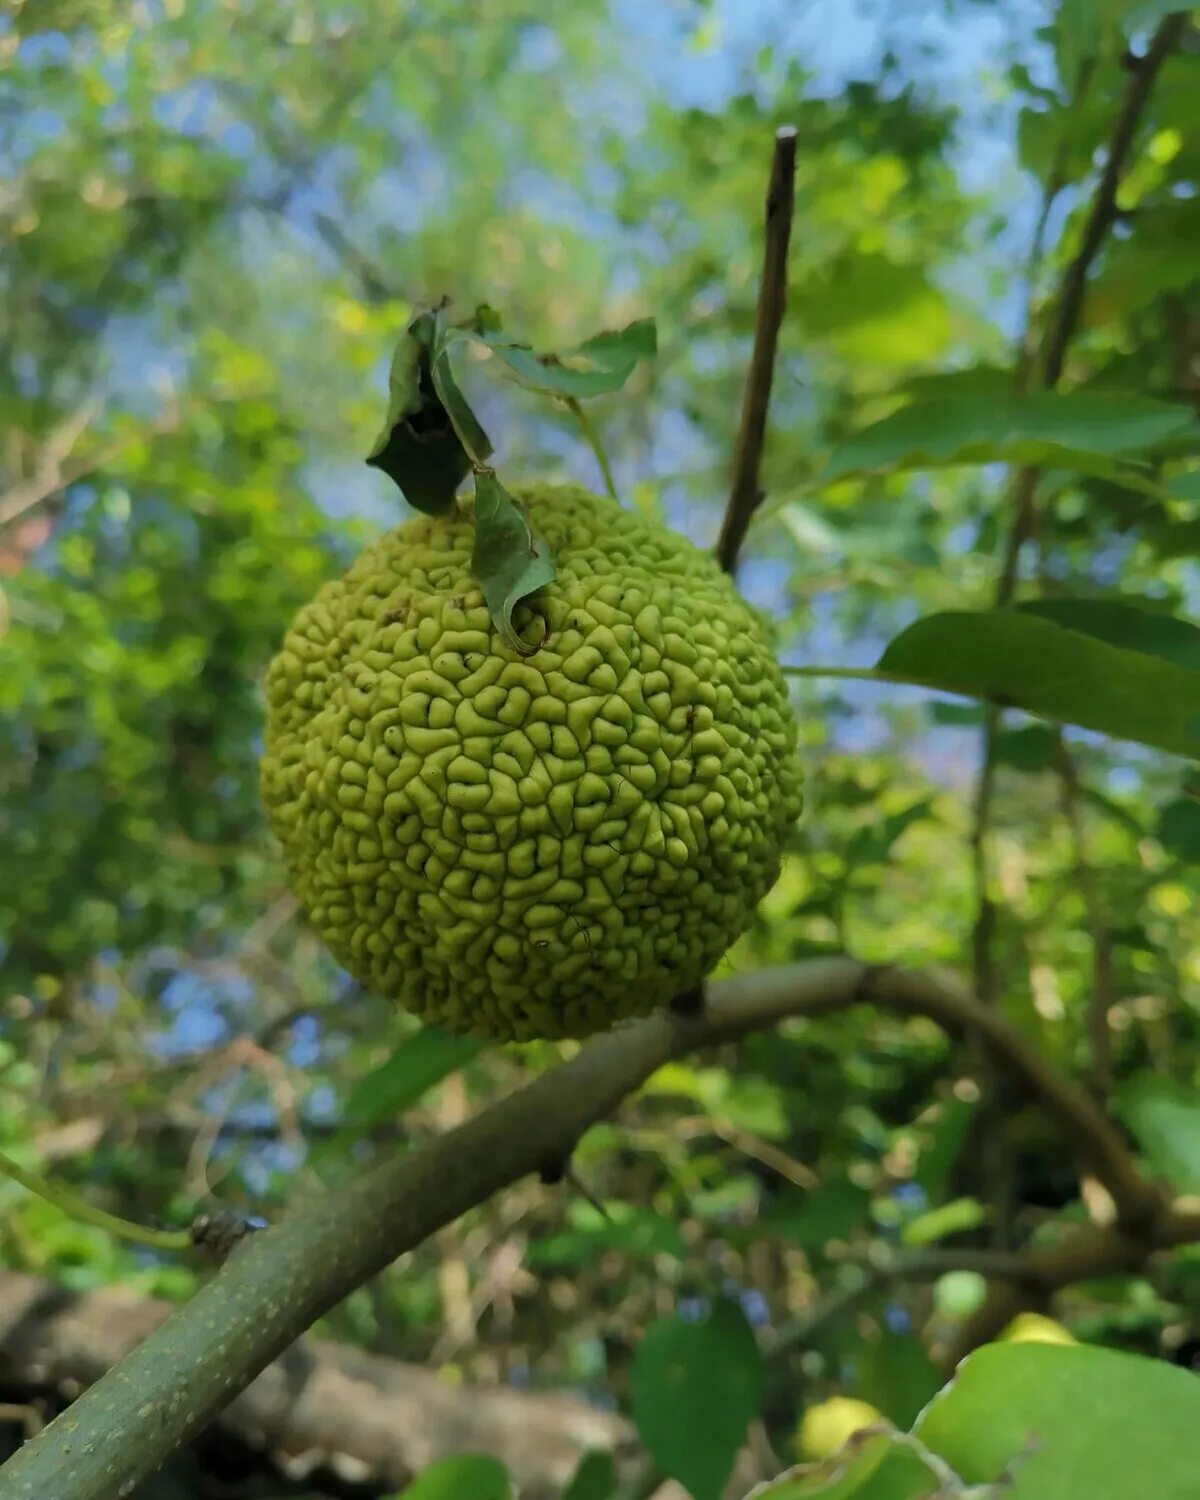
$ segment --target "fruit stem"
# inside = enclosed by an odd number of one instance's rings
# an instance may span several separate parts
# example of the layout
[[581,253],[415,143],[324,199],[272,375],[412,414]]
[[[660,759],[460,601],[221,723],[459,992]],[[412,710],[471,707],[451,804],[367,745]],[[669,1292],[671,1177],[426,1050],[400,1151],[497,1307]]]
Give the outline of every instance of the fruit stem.
[[608,495],[615,500],[619,499],[610,466],[598,434],[582,403],[575,397],[565,397],[564,403],[576,418],[582,432],[598,463]]
[[188,1250],[193,1241],[187,1231],[156,1230],[136,1224],[92,1206],[64,1186],[50,1182],[36,1173],[22,1167],[4,1152],[0,1152],[0,1171],[30,1192],[50,1203],[74,1219],[92,1224],[130,1242],[165,1250]]

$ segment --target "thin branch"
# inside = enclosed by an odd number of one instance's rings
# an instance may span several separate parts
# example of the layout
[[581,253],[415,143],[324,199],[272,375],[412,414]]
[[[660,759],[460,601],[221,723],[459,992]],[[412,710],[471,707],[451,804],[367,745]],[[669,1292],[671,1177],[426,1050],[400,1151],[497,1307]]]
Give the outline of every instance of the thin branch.
[[0,496],[0,528],[9,525],[43,502],[50,499],[110,463],[129,447],[147,438],[171,431],[179,422],[179,411],[171,403],[163,416],[146,431],[113,442],[90,457],[77,459],[74,463],[66,462],[76,442],[84,433],[95,413],[90,404],[68,418],[51,434],[38,458],[35,471],[30,477],[16,482]]
[[50,1181],[38,1173],[23,1167],[6,1153],[0,1151],[0,1174],[13,1180],[26,1190],[49,1203],[74,1220],[91,1224],[125,1241],[162,1250],[177,1251],[189,1249],[193,1241],[187,1231],[159,1230],[131,1222],[92,1205],[63,1184]]
[[972,1271],[991,1279],[1020,1283],[1029,1279],[1031,1274],[1027,1259],[1019,1254],[983,1250],[934,1248],[874,1257],[859,1263],[857,1279],[834,1290],[808,1312],[782,1325],[764,1341],[763,1355],[771,1360],[811,1347],[829,1327],[881,1291],[899,1282],[930,1281],[954,1271]]
[[[1057,310],[1042,353],[1040,381],[1044,389],[1053,389],[1061,378],[1069,345],[1078,324],[1090,270],[1115,219],[1117,193],[1138,124],[1161,65],[1179,40],[1187,16],[1178,12],[1162,20],[1146,52],[1133,66],[1078,249],[1065,271],[1057,295]],[[986,889],[986,848],[994,789],[996,740],[1003,717],[1000,709],[989,709],[984,726],[982,763],[977,791],[972,842],[977,899],[973,946],[976,993],[985,1004],[995,999],[996,981],[992,951],[996,915]],[[1011,604],[1018,585],[1021,549],[1037,528],[1036,492],[1041,470],[1025,465],[1015,472],[1012,500],[1013,514],[995,597],[997,608]],[[1028,272],[1031,295],[1050,207],[1059,190],[1057,172],[1048,183],[1031,250]],[[1026,383],[1031,365],[1027,333],[1022,340],[1019,385]],[[1080,91],[1093,70],[1085,65]]]
[[313,222],[320,236],[344,264],[350,268],[358,281],[365,300],[373,305],[382,305],[397,299],[398,295],[375,265],[365,256],[346,234],[336,219],[324,213],[316,213]]
[[[1139,121],[1162,63],[1179,40],[1186,17],[1178,12],[1161,21],[1145,54],[1133,65],[1078,248],[1059,283],[1054,320],[1044,342],[1039,377],[1046,390],[1056,388],[1064,368],[1067,351],[1076,330],[1092,265],[1116,216],[1117,193]],[[999,978],[995,958],[996,909],[989,892],[987,850],[991,831],[996,775],[997,742],[1004,716],[998,707],[989,707],[985,716],[971,836],[972,873],[976,905],[971,944],[974,987],[980,1002],[992,1006],[999,999]],[[995,594],[997,608],[1011,604],[1019,584],[1021,551],[1038,526],[1037,488],[1042,473],[1036,466],[1022,466],[1014,472],[1011,499],[1012,516]],[[1056,162],[1047,181],[1026,267],[1027,291],[1026,319],[1017,354],[1017,389],[1024,392],[1034,367],[1031,337],[1034,292],[1050,210],[1061,188],[1061,160]],[[994,1233],[1000,1242],[1007,1236],[1007,1207],[1012,1197],[1012,1173],[1003,1136],[989,1129],[985,1111],[982,1167],[996,1214]],[[1094,62],[1086,61],[1075,87],[1076,99],[1081,98],[1094,71]],[[1096,951],[1106,951],[1107,939],[1101,936]]]
[[[1186,13],[1176,11],[1161,21],[1145,53],[1135,60],[1107,150],[1104,168],[1095,190],[1078,249],[1063,274],[1056,297],[1056,313],[1044,343],[1039,382],[1047,391],[1056,388],[1062,375],[1069,345],[1076,331],[1092,266],[1116,217],[1118,190],[1139,122],[1161,66],[1177,44],[1187,20]],[[1035,492],[1040,470],[1025,466],[1017,471],[1014,487],[1014,522],[1010,531],[996,597],[998,607],[1010,603],[1017,585],[1020,549],[1036,524]],[[1050,203],[1059,190],[1057,175],[1047,184],[1043,212],[1039,217],[1029,264],[1030,285],[1036,271],[1035,254],[1040,255]],[[1031,362],[1026,350],[1027,334],[1022,337],[1019,365],[1023,385]]]
[[458,1216],[553,1160],[568,1161],[580,1137],[664,1063],[800,1016],[819,1017],[863,1003],[930,1018],[955,1033],[979,1033],[1022,1088],[1034,1095],[1058,1125],[1066,1142],[1109,1191],[1126,1231],[1157,1223],[1162,1207],[1157,1191],[1144,1181],[1118,1133],[1091,1097],[1063,1077],[997,1011],[988,1011],[944,979],[829,957],[713,983],[702,1015],[685,1017],[668,1008],[592,1040],[576,1056],[443,1135],[385,1161],[364,1176],[243,1241],[213,1280],[0,1470],[3,1494],[54,1497],[58,1500],[109,1500],[119,1485],[129,1492],[225,1406],[305,1329],[359,1286]]
[[1117,192],[1138,125],[1159,70],[1179,42],[1189,15],[1179,10],[1162,19],[1145,53],[1131,64],[1126,92],[1108,147],[1105,164],[1091,206],[1078,251],[1066,271],[1060,289],[1057,314],[1046,343],[1042,367],[1042,384],[1048,389],[1056,386],[1063,370],[1067,351],[1079,320],[1091,267],[1116,216]]
[[993,1282],[981,1308],[964,1324],[946,1352],[942,1362],[949,1371],[972,1349],[992,1340],[1019,1312],[1045,1306],[1056,1291],[1081,1281],[1141,1269],[1153,1253],[1195,1243],[1200,1237],[1200,1204],[1195,1199],[1167,1209],[1148,1233],[1130,1236],[1117,1227],[1090,1227],[1077,1229],[1057,1245],[1030,1248],[1021,1253],[1029,1274],[1020,1281]]
[[0,526],[9,524],[104,461],[104,457],[89,460],[67,468],[66,461],[96,416],[98,407],[94,399],[88,399],[75,411],[67,414],[47,437],[37,457],[33,473],[26,478],[18,480],[0,496]]
[[1102,892],[1091,858],[1082,802],[1082,790],[1076,766],[1060,730],[1055,731],[1055,753],[1061,788],[1062,809],[1071,830],[1074,847],[1075,876],[1084,905],[1092,947],[1092,989],[1088,1009],[1088,1028],[1091,1080],[1094,1091],[1101,1099],[1107,1094],[1112,1080],[1112,1043],[1110,1014],[1117,997],[1112,946]]
[[733,572],[752,517],[763,498],[759,479],[779,333],[786,307],[788,250],[794,210],[794,186],[797,130],[789,126],[777,131],[767,194],[763,268],[757,307],[754,341],[743,404],[736,452],[733,484],[716,549],[716,558],[725,572]]

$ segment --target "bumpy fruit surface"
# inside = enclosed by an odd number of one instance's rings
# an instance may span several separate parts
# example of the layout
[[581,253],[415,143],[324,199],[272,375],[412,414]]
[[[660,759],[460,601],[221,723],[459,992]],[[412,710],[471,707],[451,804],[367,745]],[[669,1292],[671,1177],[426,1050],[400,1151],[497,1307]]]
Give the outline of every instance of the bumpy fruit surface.
[[383,536],[299,613],[268,673],[263,793],[299,899],[335,956],[364,984],[395,998],[430,1023],[500,1039],[581,1036],[650,1010],[702,976],[747,927],[757,902],[776,879],[783,843],[801,807],[796,728],[765,625],[711,559],[686,540],[578,487],[541,488],[517,491],[555,558],[557,580],[514,612],[519,635],[540,649],[525,657],[502,644],[472,573],[473,523],[470,515],[416,519]]

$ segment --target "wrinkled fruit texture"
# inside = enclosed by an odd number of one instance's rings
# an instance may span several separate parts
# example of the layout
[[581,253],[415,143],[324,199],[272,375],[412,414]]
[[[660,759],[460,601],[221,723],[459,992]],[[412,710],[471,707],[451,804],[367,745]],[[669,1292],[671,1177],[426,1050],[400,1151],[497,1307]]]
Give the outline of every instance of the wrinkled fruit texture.
[[518,491],[555,558],[557,581],[515,610],[517,632],[540,649],[525,658],[502,645],[471,572],[474,529],[469,515],[416,519],[383,536],[299,613],[268,673],[263,793],[299,898],[337,959],[365,985],[396,998],[430,1024],[505,1040],[581,1036],[650,1010],[701,977],[743,931],[778,873],[782,845],[801,808],[795,725],[766,627],[711,558],[679,536],[573,486]]

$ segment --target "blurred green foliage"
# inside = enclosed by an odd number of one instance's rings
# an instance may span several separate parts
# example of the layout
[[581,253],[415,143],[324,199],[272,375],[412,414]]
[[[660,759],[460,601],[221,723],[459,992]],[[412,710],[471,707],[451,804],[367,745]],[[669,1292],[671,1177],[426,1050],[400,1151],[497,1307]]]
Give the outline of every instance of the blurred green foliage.
[[[755,310],[762,196],[773,129],[798,126],[797,214],[761,512],[739,573],[745,591],[778,618],[785,662],[866,667],[916,617],[990,607],[1011,519],[1005,462],[1046,463],[1039,526],[1023,554],[1027,597],[1106,600],[1179,617],[1198,611],[1200,502],[1193,420],[1200,377],[1200,51],[1192,40],[1167,61],[1138,127],[1115,226],[1091,278],[1061,395],[1016,407],[1026,300],[1034,343],[1044,334],[1129,77],[1123,57],[1164,6],[939,4],[911,35],[888,7],[800,6],[794,27],[773,10],[687,3],[658,9],[583,0],[542,17],[518,1],[330,4],[322,0],[25,0],[0,23],[0,1021],[0,1146],[135,1220],[177,1223],[213,1200],[268,1216],[371,1158],[441,1130],[560,1057],[559,1047],[446,1048],[346,981],[297,918],[258,807],[259,677],[292,611],[404,506],[365,458],[383,415],[390,348],[421,302],[491,303],[539,347],[568,348],[597,329],[655,317],[661,353],[591,408],[623,499],[710,544],[720,521]],[[994,1204],[979,1179],[978,1090],[960,1053],[931,1023],[854,1010],[665,1069],[581,1147],[575,1167],[611,1218],[562,1189],[527,1183],[476,1211],[330,1315],[323,1332],[480,1381],[514,1381],[637,1405],[636,1347],[645,1328],[692,1330],[726,1298],[759,1330],[778,1330],[852,1288],[863,1256],[903,1243],[955,1248],[1052,1240],[1083,1214],[1073,1166],[1036,1107],[1015,1100],[1004,1131],[1011,1200]],[[1095,968],[1090,903],[1104,913],[1113,991],[1108,1021],[1122,1117],[1152,1169],[1193,1191],[1200,1148],[1199,784],[1176,758],[1129,741],[1067,730],[1079,795],[1065,806],[1055,734],[1013,713],[998,740],[988,877],[999,1004],[1050,1061],[1082,1077]],[[720,973],[847,947],[869,960],[969,968],[975,911],[970,840],[982,710],[912,688],[812,677],[794,688],[811,777],[808,809],[782,879]],[[767,1362],[761,1416],[781,1446],[804,1404],[839,1390],[865,1397],[906,1428],[935,1354],[969,1310],[950,1282],[880,1288]],[[189,1295],[200,1272],[129,1249],[0,1183],[0,1259],[76,1288],[119,1282],[171,1298]],[[1056,1313],[1095,1341],[1189,1363],[1200,1284],[1184,1251],[1153,1275],[1070,1288]],[[504,474],[601,481],[571,415],[461,362]],[[844,23],[860,44],[850,63],[828,37]],[[1194,737],[1185,699],[1165,704]],[[1045,250],[1028,258],[1040,211]]]

